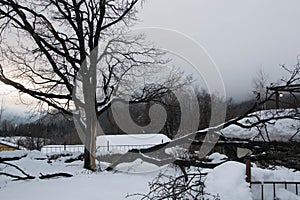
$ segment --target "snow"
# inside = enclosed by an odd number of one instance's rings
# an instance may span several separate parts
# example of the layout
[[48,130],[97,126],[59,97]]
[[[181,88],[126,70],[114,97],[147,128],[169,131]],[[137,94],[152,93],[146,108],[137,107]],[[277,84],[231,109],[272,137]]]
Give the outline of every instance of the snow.
[[[99,199],[105,199],[120,200],[124,199],[126,195],[138,192],[147,192],[147,182],[151,174],[147,176],[143,175],[114,174],[107,172],[102,172],[104,173],[87,174],[80,174],[75,177],[67,179],[60,179],[37,181],[36,180],[24,183],[15,183],[8,187],[2,188],[0,192],[1,199],[21,199],[28,200],[41,199],[45,200],[62,199],[66,200]],[[126,198],[127,199],[138,199],[136,198]]]
[[300,181],[300,172],[298,171],[295,172],[293,169],[289,169],[284,167],[276,167],[275,170],[267,169],[263,169],[256,167],[252,167],[252,181],[294,181]]
[[[300,126],[300,121],[295,119],[289,119],[285,119],[271,120],[270,123],[266,123],[266,127],[269,133],[270,141],[288,141],[297,131]],[[223,129],[221,133],[228,137],[237,138],[257,140],[264,140],[259,134],[259,130],[255,127],[248,129],[242,128],[236,125],[231,125]],[[249,125],[253,123],[257,122],[257,118],[253,116],[256,115],[263,119],[267,119],[273,116],[278,117],[287,115],[294,110],[287,109],[285,110],[268,110],[258,111],[251,114],[247,117],[240,120],[238,122],[245,125]],[[264,128],[261,129],[264,139],[268,139]],[[300,133],[293,138],[296,140],[300,140]]]
[[145,162],[144,161],[140,159],[136,159],[136,160],[130,163],[121,163],[114,168],[118,171],[129,173],[139,173],[139,174],[143,173],[147,173],[160,170],[163,169],[153,164]]
[[27,151],[21,150],[18,150],[14,151],[4,151],[0,152],[0,158],[8,158],[21,157],[25,156],[29,153]]
[[215,168],[209,172],[205,181],[205,185],[206,187],[205,192],[211,194],[219,196],[221,200],[251,200],[251,192],[248,184],[245,180],[245,165],[233,161],[229,161]]
[[29,151],[29,154],[28,152],[27,157],[31,159],[42,160],[46,160],[48,157],[44,154],[41,152],[37,150],[32,150],[34,151]]
[[278,191],[278,193],[276,195],[276,200],[300,200],[300,197],[291,192],[286,190],[282,188],[281,187]]
[[38,138],[26,136],[9,136],[5,137],[0,137],[0,140],[9,142],[14,144],[18,144],[16,143],[20,140],[26,140],[34,138],[34,139],[38,139]]
[[[280,182],[299,182],[300,180],[300,172],[295,172],[294,170],[285,168],[283,167],[275,167],[277,168],[271,170],[269,169],[263,169],[256,167],[252,167],[252,181],[260,181],[265,182],[269,181]],[[278,184],[280,185],[276,185],[276,197],[283,200],[290,199],[297,199],[295,198],[291,198],[289,197],[295,196],[296,190],[295,185],[287,185],[287,190],[284,189],[285,185],[283,184]],[[264,199],[274,199],[273,192],[273,186],[269,184],[264,184]],[[253,199],[261,199],[261,185],[252,185],[252,193]],[[298,184],[298,189],[300,192],[300,187]]]
[[[48,174],[60,172],[70,173],[74,175],[72,178],[61,178],[46,180],[35,179],[28,181],[11,181],[11,178],[4,176],[0,176],[0,199],[19,199],[30,200],[41,199],[45,200],[62,199],[66,200],[99,199],[123,200],[128,194],[141,193],[147,193],[148,189],[148,182],[158,175],[159,171],[155,171],[150,173],[145,173],[143,166],[148,168],[152,166],[145,164],[136,167],[132,166],[131,172],[136,172],[140,170],[144,170],[144,173],[139,174],[111,172],[98,172],[92,173],[83,169],[83,161],[78,161],[68,164],[59,159],[50,163],[46,160],[37,160],[42,155],[35,151],[31,152],[25,151],[21,155],[29,155],[17,161],[11,161],[10,163],[17,165],[27,173],[33,176],[38,176],[41,174]],[[22,176],[22,174],[14,168],[0,163],[0,171]],[[21,151],[8,152],[15,155],[8,155],[10,156],[19,156]],[[125,198],[128,199],[140,199],[136,197]],[[118,167],[125,167],[126,164]],[[135,163],[140,162],[141,161],[135,161]]]
[[154,145],[163,143],[168,142],[171,140],[166,136],[162,134],[125,134],[123,135],[108,135],[98,136],[96,145],[99,146],[107,146],[107,142],[109,142],[110,145]]
[[228,157],[226,155],[215,152],[216,153],[210,154],[212,155],[207,156],[207,159],[211,160],[210,163],[220,163],[225,161]]
[[127,152],[131,149],[135,148],[137,149],[146,148],[170,141],[170,139],[165,135],[156,133],[154,134],[135,134],[113,135],[106,135],[98,136],[97,138],[96,145],[98,149],[97,151],[97,155],[110,154],[123,154]]
[[[9,163],[16,165],[32,176],[38,177],[40,173],[44,174],[49,174],[61,172],[69,173],[74,176],[70,178],[59,178],[47,180],[41,180],[37,178],[33,180],[21,181],[12,181],[12,177],[0,176],[0,199],[14,199],[33,200],[38,199],[49,200],[58,199],[71,200],[94,199],[106,199],[119,200],[126,199],[133,200],[140,199],[140,196],[131,196],[126,198],[127,195],[136,194],[136,193],[147,194],[149,190],[149,182],[151,182],[161,173],[177,175],[181,172],[171,167],[171,165],[164,168],[160,168],[154,165],[138,159],[130,163],[122,163],[117,166],[115,171],[109,172],[105,171],[92,173],[83,169],[83,161],[77,161],[70,163],[63,162],[69,158],[79,156],[78,152],[49,162],[46,155],[38,151],[26,151],[22,150],[10,152],[0,152],[1,157],[9,157],[26,156],[21,159],[14,161],[9,161]],[[213,169],[202,169],[202,172],[208,172],[208,176],[204,177],[205,188],[205,192],[211,194],[205,196],[205,200],[210,200],[214,199],[212,195],[218,197],[222,200],[237,200],[260,199],[260,188],[249,188],[249,184],[245,180],[245,165],[237,162],[228,161]],[[283,167],[276,167],[273,169],[262,169],[255,165],[252,168],[252,181],[300,181],[300,173]],[[277,187],[276,196],[278,200],[299,199],[294,190],[289,186],[287,190]],[[10,173],[16,175],[23,176],[19,171],[12,167],[0,163],[0,172]],[[218,153],[214,153],[207,157],[215,162],[225,160],[226,156]],[[273,199],[273,189],[266,187],[264,199]],[[110,163],[99,162],[100,169],[105,169]]]
[[[98,136],[96,141],[97,151],[97,155],[110,154],[124,154],[129,150],[133,148],[144,148],[154,146],[154,145],[164,143],[170,141],[168,137],[162,134],[125,134],[123,135],[108,135]],[[69,152],[84,152],[84,145],[45,145],[41,151],[45,153],[58,152],[66,151]]]
[[189,153],[187,149],[185,148],[180,147],[176,146],[174,147],[170,147],[165,149],[165,153],[172,156],[172,157],[177,158],[182,158],[187,157],[188,152]]
[[7,141],[4,140],[4,138],[0,138],[0,144],[2,144],[7,146],[12,147],[19,149],[25,149],[25,148],[18,145],[14,143]]

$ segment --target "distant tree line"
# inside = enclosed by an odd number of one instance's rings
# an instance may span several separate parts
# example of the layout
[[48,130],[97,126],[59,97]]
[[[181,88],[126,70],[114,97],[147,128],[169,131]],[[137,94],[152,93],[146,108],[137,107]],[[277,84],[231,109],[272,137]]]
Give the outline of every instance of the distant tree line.
[[[72,118],[63,116],[64,115],[58,113],[54,114],[52,113],[46,115],[39,119],[33,122],[16,125],[13,121],[2,119],[0,130],[0,136],[26,136],[27,140],[23,139],[19,141],[21,145],[31,149],[39,149],[46,144],[81,144],[82,142],[79,137],[75,128]],[[150,123],[149,110],[154,103],[159,103],[166,109],[167,115],[166,123],[160,132],[172,139],[183,134],[189,133],[189,129],[183,131],[183,133],[178,133],[181,117],[181,109],[178,101],[175,95],[171,91],[148,102],[130,104],[130,113],[132,118],[139,126],[143,127]],[[209,127],[211,112],[211,106],[212,102],[227,103],[227,111],[226,120],[228,120],[239,116],[247,110],[257,99],[255,98],[241,102],[235,102],[231,99],[226,100],[216,95],[210,95],[206,90],[200,89],[197,92],[197,96],[200,113],[200,119],[198,129],[201,130]],[[99,122],[105,134],[125,134],[118,126],[113,117],[111,109],[109,109],[99,117]],[[299,96],[291,96],[287,93],[280,97],[280,108],[292,108],[299,107]],[[270,101],[263,106],[257,108],[258,110],[265,109],[276,109],[276,104],[275,100]],[[136,132],[131,134],[148,133],[143,128],[140,132]]]

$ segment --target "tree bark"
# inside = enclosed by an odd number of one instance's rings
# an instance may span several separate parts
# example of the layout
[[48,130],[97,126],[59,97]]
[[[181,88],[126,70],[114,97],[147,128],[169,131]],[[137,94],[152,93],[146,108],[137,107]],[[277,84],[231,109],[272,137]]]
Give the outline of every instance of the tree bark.
[[97,83],[97,70],[98,60],[98,47],[94,47],[96,48],[91,52],[89,65],[87,60],[82,66],[83,68],[82,74],[83,78],[83,89],[85,105],[86,124],[85,151],[85,155],[84,168],[94,171],[96,171],[96,161],[95,163],[96,155],[96,139],[98,132],[98,126],[99,126],[96,114],[97,110],[97,106],[96,93],[95,94]]

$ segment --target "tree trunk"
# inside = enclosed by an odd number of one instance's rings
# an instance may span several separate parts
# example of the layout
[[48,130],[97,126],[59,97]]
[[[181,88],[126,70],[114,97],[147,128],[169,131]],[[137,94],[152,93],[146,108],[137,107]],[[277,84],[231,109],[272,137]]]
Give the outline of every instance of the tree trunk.
[[84,168],[92,171],[96,171],[95,157],[93,155],[89,150],[85,149],[84,156]]
[[98,62],[97,59],[98,51],[97,46],[91,53],[90,58],[90,62],[87,66],[87,60],[85,63],[83,71],[88,73],[83,74],[83,88],[85,104],[84,109],[85,109],[86,125],[85,141],[84,164],[84,168],[94,171],[96,170],[96,165],[95,161],[96,157],[96,140],[98,129],[98,122],[96,114],[97,109],[96,102],[96,93],[97,77],[97,73],[96,71]]
[[97,129],[97,125],[94,119],[89,119],[91,120],[87,120],[87,129],[85,142],[84,161],[84,168],[89,170],[96,171],[96,161],[95,163],[96,155],[96,143]]

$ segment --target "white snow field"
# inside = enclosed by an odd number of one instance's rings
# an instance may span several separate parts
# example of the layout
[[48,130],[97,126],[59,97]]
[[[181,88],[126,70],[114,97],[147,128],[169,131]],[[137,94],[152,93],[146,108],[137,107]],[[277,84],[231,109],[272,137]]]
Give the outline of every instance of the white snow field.
[[[101,172],[91,173],[83,169],[83,161],[76,161],[70,164],[62,162],[66,159],[59,159],[50,163],[47,162],[46,155],[37,151],[16,151],[14,152],[0,152],[0,158],[15,157],[27,155],[27,156],[17,161],[12,161],[8,162],[16,165],[32,176],[39,176],[40,173],[45,174],[57,173],[60,172],[69,173],[74,176],[70,178],[58,178],[46,180],[41,180],[37,178],[33,180],[19,181],[12,181],[12,178],[5,176],[0,176],[0,199],[14,200],[23,199],[21,200],[40,199],[46,200],[61,199],[67,200],[92,199],[125,199],[126,195],[138,192],[143,193],[147,193],[148,182],[159,172],[146,173],[140,174],[109,172]],[[22,174],[14,168],[0,163],[0,172],[4,172],[22,176]]]
[[[23,180],[13,181],[13,178],[1,174],[6,173],[21,176],[24,175],[17,169],[4,163],[0,163],[0,200],[47,200],[60,199],[67,200],[100,199],[118,200],[127,199],[132,200],[141,199],[141,196],[131,196],[131,194],[147,194],[149,190],[149,183],[153,181],[160,173],[165,173],[174,175],[178,174],[178,169],[174,169],[171,165],[160,168],[155,165],[148,163],[138,159],[133,162],[119,164],[113,172],[101,171],[93,173],[83,169],[83,161],[77,161],[70,163],[65,163],[66,160],[77,157],[82,152],[83,148],[71,153],[71,147],[66,146],[64,153],[70,155],[53,160],[48,161],[49,156],[57,154],[56,152],[46,154],[45,148],[42,152],[36,151],[29,151],[23,150],[11,152],[0,152],[0,159],[7,158],[22,157],[21,159],[7,162],[16,165],[30,175],[36,177],[34,180]],[[245,180],[246,175],[246,166],[241,163],[230,161],[224,162],[228,156],[217,153],[206,156],[211,163],[223,163],[214,169],[202,169],[203,172],[208,172],[207,176],[203,179],[206,193],[205,200],[215,200],[213,196],[217,197],[221,200],[257,200],[261,199],[261,185],[254,185],[250,186]],[[125,153],[131,146],[140,145],[156,145],[170,140],[162,135],[152,134],[154,135],[135,135],[113,136],[99,136],[103,138],[97,138],[97,146],[103,146],[105,147],[101,154]],[[264,182],[271,181],[295,181],[300,182],[300,172],[281,167],[276,167],[272,169],[262,169],[253,164],[252,171],[252,181],[260,181]],[[266,127],[269,132],[269,136],[272,141],[287,141],[296,133],[300,126],[299,121],[294,119],[280,119],[266,124]],[[244,129],[235,125],[231,125],[220,132],[228,137],[256,140],[263,140],[262,136],[268,139],[262,127],[262,135],[260,137],[258,128]],[[286,190],[283,184],[276,186],[276,200],[300,200],[300,197],[296,195],[296,191],[295,186],[289,186]],[[274,110],[256,112],[239,122],[246,125],[258,119],[252,115],[257,115],[264,119],[274,116],[282,116],[291,110],[283,110],[279,113]],[[44,175],[62,172],[72,174],[71,178],[60,177],[42,180],[38,178],[42,173]],[[274,199],[272,186],[264,185],[264,200]],[[101,162],[97,165],[103,170],[110,164]],[[167,153],[176,153],[176,147],[173,149],[168,149]],[[300,141],[300,135],[298,134],[292,139]],[[124,149],[114,149],[113,146],[124,146]],[[63,146],[53,146],[55,147],[64,148]],[[300,185],[298,185],[298,191],[300,191]]]
[[[149,187],[148,183],[152,181],[159,173],[168,171],[168,174],[178,174],[178,171],[168,165],[163,168],[159,168],[151,164],[138,160],[131,163],[124,163],[119,166],[122,170],[127,169],[127,173],[117,171],[111,172],[104,171],[102,172],[91,173],[83,169],[83,161],[77,161],[70,163],[65,163],[66,157],[48,162],[47,155],[37,151],[29,151],[22,150],[11,152],[0,152],[0,158],[10,158],[23,156],[22,160],[8,161],[6,162],[16,165],[30,175],[37,177],[42,173],[42,175],[60,172],[69,173],[74,176],[70,178],[64,178],[62,177],[42,180],[38,178],[32,180],[16,181],[6,176],[0,176],[0,199],[6,200],[51,200],[56,199],[71,200],[94,199],[107,199],[111,200],[134,199],[140,199],[140,196],[131,196],[126,198],[127,195],[138,193],[148,194]],[[202,169],[209,174],[204,178],[205,188],[205,192],[218,196],[222,200],[239,200],[258,199],[259,195],[255,189],[250,189],[245,180],[245,165],[237,162],[229,161],[213,169]],[[252,180],[267,181],[277,180],[291,181],[300,180],[300,172],[296,172],[285,168],[277,168],[273,170],[262,169],[254,166],[252,169]],[[289,191],[282,189],[278,189],[277,198],[282,200],[291,199],[299,199],[293,191]],[[14,168],[3,163],[0,163],[0,172],[23,176],[20,172]],[[226,156],[215,154],[209,157],[217,161]],[[274,199],[270,190],[270,195],[265,195],[266,199]],[[102,170],[108,163],[101,163]],[[210,195],[205,199],[213,199]]]
[[[297,135],[296,133],[300,126],[300,120],[293,119],[289,118],[284,119],[272,120],[267,123],[265,127],[261,127],[261,136],[259,130],[255,127],[246,129],[236,125],[231,125],[221,130],[222,134],[228,137],[245,139],[258,140],[263,140],[263,138],[268,141],[265,129],[266,128],[269,133],[270,141],[288,141],[295,133],[294,140],[300,140],[300,133]],[[286,115],[294,110],[286,109],[284,110],[264,110],[255,112],[251,114],[247,117],[240,120],[239,123],[247,125],[257,122],[258,119],[254,116],[259,116],[260,119],[268,119],[273,116],[278,117]]]

